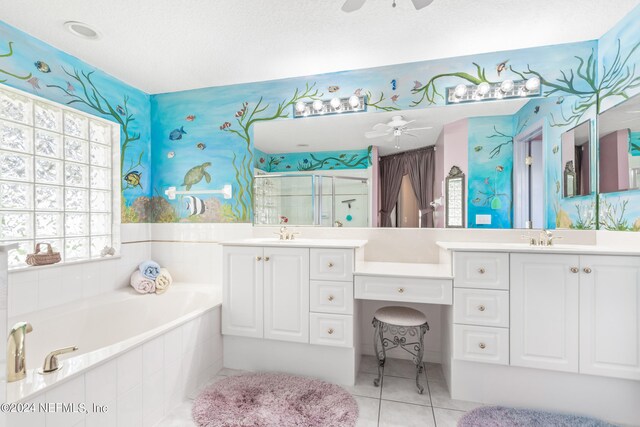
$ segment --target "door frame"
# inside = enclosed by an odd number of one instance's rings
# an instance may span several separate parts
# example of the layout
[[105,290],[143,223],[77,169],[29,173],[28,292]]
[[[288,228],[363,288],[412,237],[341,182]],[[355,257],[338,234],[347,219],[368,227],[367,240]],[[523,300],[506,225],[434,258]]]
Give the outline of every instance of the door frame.
[[[545,160],[547,133],[544,118],[528,127],[528,128],[513,138],[513,185],[512,189],[513,197],[513,227],[516,228],[520,224],[523,226],[529,216],[529,195],[521,194],[515,190],[518,188],[525,188],[524,184],[526,181],[528,188],[529,168],[525,166],[524,161],[527,155],[526,146],[525,142],[535,139],[540,136],[542,137],[542,170],[546,171],[546,158]],[[547,220],[547,192],[543,191],[543,202],[542,228],[546,228]],[[543,188],[547,189],[547,177],[545,172],[543,172]]]

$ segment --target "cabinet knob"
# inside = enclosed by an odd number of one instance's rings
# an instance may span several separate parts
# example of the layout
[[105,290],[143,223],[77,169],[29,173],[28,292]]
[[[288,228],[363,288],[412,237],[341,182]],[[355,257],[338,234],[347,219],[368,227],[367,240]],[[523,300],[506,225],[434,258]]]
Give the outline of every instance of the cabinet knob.
[[262,259],[262,257],[261,256],[257,256],[256,259],[257,261],[261,261]]
[[331,335],[334,333],[334,329],[331,328],[327,330],[327,332],[330,336]]
[[484,270],[486,269],[482,267],[478,269],[478,271],[480,274],[484,274],[486,270]]
[[401,287],[402,288],[398,288],[398,293],[404,293],[405,289]]
[[329,262],[328,265],[329,268],[331,268],[335,265],[334,264],[333,262]]
[[579,272],[579,268],[575,267],[571,267],[570,270],[573,273],[577,273]]
[[589,274],[592,272],[592,269],[588,267],[586,267],[583,269],[584,273]]
[[271,259],[268,257],[269,256],[265,257],[265,261],[269,261]]
[[484,305],[479,305],[478,308],[479,311],[484,312],[486,308]]
[[480,349],[484,349],[486,348],[486,344],[481,342],[480,344],[479,342],[479,347]]
[[329,295],[327,299],[329,300],[327,301],[332,301],[334,300],[334,296],[333,295]]

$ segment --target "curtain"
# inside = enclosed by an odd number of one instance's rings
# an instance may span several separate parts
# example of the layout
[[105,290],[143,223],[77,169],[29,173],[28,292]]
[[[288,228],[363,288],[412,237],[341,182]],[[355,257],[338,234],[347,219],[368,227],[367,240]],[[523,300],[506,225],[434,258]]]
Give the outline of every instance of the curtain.
[[574,146],[574,167],[576,174],[576,195],[581,195],[585,194],[582,186],[583,180],[582,182],[583,168],[583,153],[582,146]]
[[432,146],[422,149],[406,153],[405,160],[413,189],[417,199],[420,212],[420,227],[434,228],[433,213],[433,208],[429,205],[434,199],[435,161],[435,152]]
[[392,227],[391,217],[391,213],[397,202],[403,176],[405,173],[405,165],[403,156],[389,156],[387,157],[380,157],[379,163],[380,177],[380,192],[381,196],[380,205],[380,227]]

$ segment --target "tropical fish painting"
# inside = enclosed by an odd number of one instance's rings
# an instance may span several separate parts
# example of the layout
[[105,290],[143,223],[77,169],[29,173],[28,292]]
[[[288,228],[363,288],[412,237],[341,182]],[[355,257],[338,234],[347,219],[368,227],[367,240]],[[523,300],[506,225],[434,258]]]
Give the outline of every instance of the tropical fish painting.
[[173,141],[182,139],[182,136],[187,133],[184,129],[184,127],[180,127],[179,129],[175,129],[171,131],[169,135],[169,139]]
[[171,159],[175,157],[175,153],[174,151],[170,151],[169,153],[168,151],[167,158],[170,159]]
[[330,93],[334,93],[338,91],[339,91],[340,87],[336,85],[332,86],[330,86],[329,85],[328,90]]
[[194,115],[190,115],[186,116],[185,120],[189,122],[193,122],[196,118],[196,116]]
[[398,80],[395,79],[391,80],[391,87],[393,91],[396,91],[397,87],[397,81]]
[[211,162],[206,162],[202,164],[192,168],[186,173],[182,184],[181,185],[186,187],[186,190],[189,191],[192,187],[192,186],[197,184],[204,178],[207,183],[211,183],[211,178],[210,174],[205,169],[211,166]]
[[206,206],[202,199],[195,196],[188,196],[184,198],[186,204],[185,206],[190,216],[198,215],[203,214],[206,210]]
[[498,76],[500,76],[502,72],[506,70],[507,66],[508,60],[506,60],[496,65],[496,69]]
[[142,190],[141,179],[141,173],[137,171],[131,171],[125,175],[124,179],[127,184],[133,187],[139,186]]
[[126,112],[124,108],[120,105],[117,105],[116,108],[117,113],[123,116],[127,113]]
[[42,61],[36,61],[34,64],[37,70],[43,73],[49,73],[52,71],[51,70],[48,64]]
[[207,147],[206,146],[204,143],[200,142],[196,144],[196,146],[199,150],[203,150]]
[[40,89],[39,82],[40,84],[40,82],[39,78],[35,77],[31,77],[31,78],[27,80],[27,84],[28,82],[32,87],[35,90]]

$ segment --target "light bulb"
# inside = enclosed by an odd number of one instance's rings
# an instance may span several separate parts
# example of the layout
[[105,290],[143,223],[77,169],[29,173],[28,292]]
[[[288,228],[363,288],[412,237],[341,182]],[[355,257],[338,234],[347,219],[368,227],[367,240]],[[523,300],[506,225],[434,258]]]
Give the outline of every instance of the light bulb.
[[353,108],[355,108],[359,106],[360,104],[360,100],[358,96],[354,95],[352,95],[349,99],[349,105]]
[[320,100],[315,100],[312,105],[314,110],[317,111],[321,111],[323,108],[323,102]]
[[335,97],[330,100],[330,104],[333,109],[338,109],[341,105],[341,101],[339,98]]
[[306,108],[306,104],[302,101],[298,101],[295,105],[295,108],[298,113],[302,113],[304,112]]
[[506,80],[502,82],[500,86],[500,90],[504,93],[508,93],[512,91],[514,87],[514,83],[513,80]]
[[490,92],[491,88],[491,85],[487,82],[483,82],[479,84],[477,88],[477,94],[481,96],[485,96],[486,95]]
[[525,83],[525,87],[527,91],[532,92],[537,90],[540,86],[540,79],[537,77],[530,77]]
[[454,95],[458,98],[462,98],[467,92],[467,86],[463,84],[460,84],[456,86],[454,90]]

